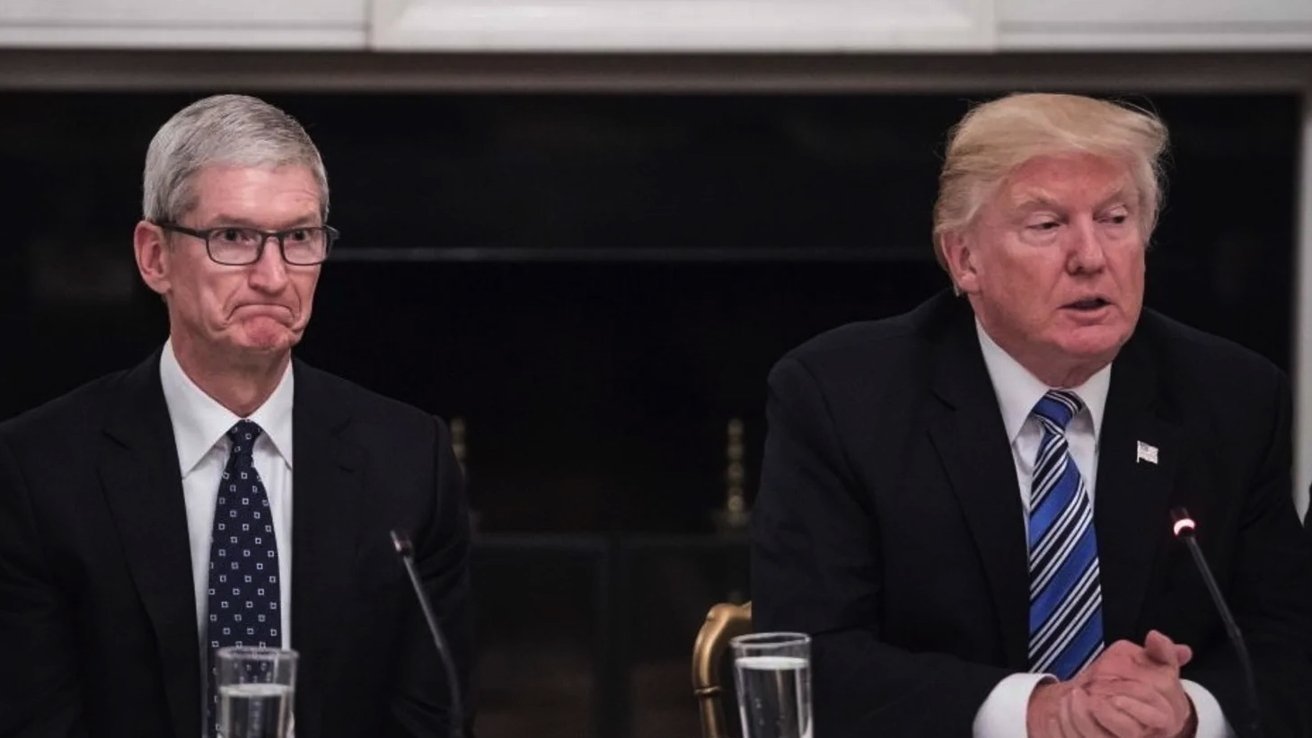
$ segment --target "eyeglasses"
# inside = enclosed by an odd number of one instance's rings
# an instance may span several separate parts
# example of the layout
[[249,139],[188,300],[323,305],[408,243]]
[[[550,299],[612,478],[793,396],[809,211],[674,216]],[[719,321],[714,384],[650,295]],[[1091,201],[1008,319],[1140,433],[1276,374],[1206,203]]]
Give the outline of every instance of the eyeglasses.
[[278,231],[264,231],[252,228],[226,226],[197,230],[169,222],[159,222],[158,226],[162,229],[187,235],[204,240],[209,259],[219,264],[237,266],[248,265],[258,262],[262,257],[265,243],[271,238],[277,242],[283,260],[290,265],[310,266],[322,263],[327,259],[332,245],[340,236],[339,231],[331,226],[315,226],[301,227]]

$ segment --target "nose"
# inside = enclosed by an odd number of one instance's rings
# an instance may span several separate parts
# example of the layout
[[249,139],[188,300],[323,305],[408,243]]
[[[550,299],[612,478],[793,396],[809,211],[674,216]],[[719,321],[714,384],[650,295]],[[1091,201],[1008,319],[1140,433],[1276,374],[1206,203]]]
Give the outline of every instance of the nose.
[[288,284],[287,266],[283,258],[281,249],[277,237],[271,235],[265,237],[259,259],[251,265],[249,281],[252,288],[267,293],[278,293]]
[[1069,231],[1070,237],[1069,247],[1068,269],[1073,273],[1101,271],[1105,264],[1105,254],[1097,229],[1097,225],[1092,218],[1080,218],[1072,223]]

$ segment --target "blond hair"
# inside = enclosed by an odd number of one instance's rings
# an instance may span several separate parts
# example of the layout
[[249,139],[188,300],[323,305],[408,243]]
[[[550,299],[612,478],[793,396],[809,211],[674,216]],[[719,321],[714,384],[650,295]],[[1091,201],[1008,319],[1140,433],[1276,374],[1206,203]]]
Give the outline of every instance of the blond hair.
[[1065,94],[1026,93],[1009,95],[974,107],[950,132],[934,212],[933,236],[936,259],[946,268],[942,247],[943,235],[966,228],[1009,173],[1036,156],[1081,152],[1124,162],[1129,168],[1139,194],[1144,234],[1151,234],[1161,205],[1164,177],[1160,160],[1167,146],[1167,129],[1156,115],[1136,106]]

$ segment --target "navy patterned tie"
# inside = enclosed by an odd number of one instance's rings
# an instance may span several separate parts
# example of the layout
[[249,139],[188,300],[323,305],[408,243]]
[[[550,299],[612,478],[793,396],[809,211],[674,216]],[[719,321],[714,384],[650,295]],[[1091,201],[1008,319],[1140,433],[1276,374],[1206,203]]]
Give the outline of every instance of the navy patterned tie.
[[1030,501],[1028,539],[1030,581],[1029,648],[1030,671],[1052,673],[1065,681],[1076,674],[1103,650],[1100,580],[1092,508],[1085,484],[1069,452],[1065,427],[1084,406],[1077,394],[1052,389],[1037,403],[1032,414],[1042,425],[1042,435],[1033,475]]
[[255,422],[241,420],[226,434],[231,442],[231,449],[219,487],[212,530],[208,588],[208,617],[207,638],[211,677],[210,700],[211,715],[216,717],[217,692],[214,688],[214,651],[223,646],[258,646],[281,647],[280,585],[277,546],[268,496],[253,463],[253,447],[262,430]]

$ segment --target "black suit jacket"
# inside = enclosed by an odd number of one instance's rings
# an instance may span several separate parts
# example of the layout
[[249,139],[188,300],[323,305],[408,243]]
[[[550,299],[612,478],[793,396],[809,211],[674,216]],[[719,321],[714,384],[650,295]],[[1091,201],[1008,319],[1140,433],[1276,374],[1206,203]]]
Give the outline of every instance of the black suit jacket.
[[[159,352],[133,370],[111,375],[0,426],[0,736],[113,736],[194,738],[201,733],[201,665],[186,517],[175,443],[159,380]],[[466,696],[470,661],[468,518],[462,480],[442,421],[295,361],[291,644],[300,654],[295,709],[297,738],[445,735],[449,703],[443,671],[387,532],[391,527],[411,531],[424,584],[453,646]]]
[[[769,428],[759,498],[753,514],[752,590],[756,630],[797,630],[813,634],[815,730],[824,736],[969,736],[974,714],[1000,679],[1026,669],[1028,581],[1023,512],[1010,448],[967,304],[944,293],[900,318],[846,326],[817,337],[784,357],[770,373]],[[1286,378],[1275,366],[1245,350],[1147,311],[1114,362],[1100,438],[1095,500],[1105,637],[1140,642],[1152,627],[1196,649],[1184,675],[1212,691],[1237,729],[1245,714],[1240,677],[1218,617],[1184,547],[1170,535],[1169,508],[1184,504],[1199,522],[1198,539],[1243,628],[1257,667],[1268,736],[1311,736],[1309,638],[1312,633],[1312,563],[1291,501],[1289,397]],[[1160,449],[1158,463],[1136,462],[1139,440]]]

